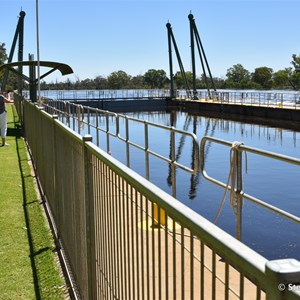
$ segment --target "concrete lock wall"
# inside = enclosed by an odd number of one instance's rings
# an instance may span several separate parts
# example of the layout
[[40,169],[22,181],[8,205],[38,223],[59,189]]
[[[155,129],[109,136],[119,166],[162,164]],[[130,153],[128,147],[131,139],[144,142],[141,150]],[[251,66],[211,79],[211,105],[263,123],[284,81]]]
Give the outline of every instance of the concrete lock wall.
[[296,130],[300,130],[300,109],[269,106],[269,107],[249,105],[216,103],[186,100],[182,101],[166,99],[152,100],[101,100],[73,101],[78,104],[115,112],[157,111],[163,111],[171,109],[178,109],[193,114],[201,115],[234,120],[267,125],[292,129]]

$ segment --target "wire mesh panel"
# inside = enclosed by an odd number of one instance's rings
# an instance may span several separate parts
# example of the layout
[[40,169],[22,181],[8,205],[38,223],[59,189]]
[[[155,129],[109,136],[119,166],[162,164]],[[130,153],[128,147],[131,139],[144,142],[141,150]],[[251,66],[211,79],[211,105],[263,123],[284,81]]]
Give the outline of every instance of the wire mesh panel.
[[56,175],[56,181],[55,195],[57,212],[56,219],[58,234],[61,239],[77,282],[84,295],[87,284],[87,279],[86,258],[87,254],[86,245],[86,223],[85,200],[84,165],[82,142],[79,138],[67,138],[68,132],[65,128],[57,126],[56,131],[55,143],[56,147],[56,159],[55,163]]
[[[158,200],[158,195],[153,193],[153,187],[146,188],[142,179],[131,178],[126,167],[118,170],[107,159],[115,161],[105,153],[95,154],[90,157],[90,166],[93,170],[94,212],[93,218],[94,222],[95,272],[94,276],[95,284],[95,294],[97,299],[265,299],[265,294],[256,274],[249,280],[250,271],[243,272],[238,270],[227,256],[222,255],[221,251],[203,240],[197,229],[192,229],[179,212],[167,208],[166,203],[160,204]],[[161,196],[165,198],[165,194],[160,191]],[[174,198],[168,198],[178,204]],[[234,239],[225,234],[229,240]],[[187,209],[182,206],[183,211]],[[260,260],[264,261],[258,254]]]
[[25,125],[26,137],[30,147],[39,179],[42,186],[43,192],[55,223],[56,233],[63,247],[68,259],[73,275],[82,295],[87,294],[86,238],[85,195],[82,140],[80,136],[73,135],[70,130],[58,122],[46,113],[41,111],[38,107],[25,102],[25,106],[26,116],[30,116],[30,119],[26,117]]

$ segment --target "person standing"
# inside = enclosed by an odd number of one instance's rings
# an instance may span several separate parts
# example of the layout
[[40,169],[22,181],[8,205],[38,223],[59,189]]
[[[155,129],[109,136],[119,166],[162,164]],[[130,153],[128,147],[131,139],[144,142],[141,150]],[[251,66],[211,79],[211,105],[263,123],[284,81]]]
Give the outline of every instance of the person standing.
[[13,101],[12,101],[6,97],[8,95],[5,93],[1,93],[0,91],[0,131],[2,142],[1,146],[8,146],[7,142],[6,144],[7,125],[6,111],[5,107],[5,103],[13,103]]

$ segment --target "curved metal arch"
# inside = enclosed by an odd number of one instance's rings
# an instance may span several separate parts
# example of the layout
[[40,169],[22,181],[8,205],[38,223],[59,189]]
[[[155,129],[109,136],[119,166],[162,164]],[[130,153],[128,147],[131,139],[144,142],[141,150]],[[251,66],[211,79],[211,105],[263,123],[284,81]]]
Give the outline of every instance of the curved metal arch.
[[[58,62],[44,61],[37,61],[32,60],[28,61],[22,61],[4,64],[0,66],[0,70],[5,69],[12,72],[23,79],[29,83],[30,97],[33,102],[36,102],[37,98],[36,91],[36,85],[38,81],[44,78],[56,70],[60,71],[62,75],[72,74],[73,72],[72,68],[68,65],[63,63]],[[47,67],[52,68],[51,70],[42,75],[38,78],[36,78],[35,73],[35,67],[38,66],[43,67]],[[19,68],[25,66],[29,66],[29,77],[24,74],[14,67],[18,67]]]
[[[25,80],[32,83],[33,82],[37,80],[36,78],[31,78],[21,73],[16,69],[13,67],[27,66],[31,67],[35,67],[38,66],[38,61],[19,61],[21,62],[16,62],[5,64],[0,66],[0,70],[5,68],[21,77]],[[47,67],[52,68],[51,70],[41,76],[40,77],[41,80],[53,72],[57,70],[61,72],[62,75],[66,75],[74,73],[73,72],[72,68],[68,65],[63,63],[58,62],[46,61],[40,61],[39,64],[42,67]]]

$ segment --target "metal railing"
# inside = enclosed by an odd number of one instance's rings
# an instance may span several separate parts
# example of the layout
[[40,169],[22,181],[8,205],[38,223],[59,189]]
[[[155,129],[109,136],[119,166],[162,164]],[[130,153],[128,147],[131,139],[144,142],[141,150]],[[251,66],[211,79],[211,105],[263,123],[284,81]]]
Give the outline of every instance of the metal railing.
[[[300,159],[279,154],[247,146],[242,143],[231,143],[227,141],[211,137],[206,136],[201,139],[200,154],[200,160],[201,162],[200,167],[203,177],[213,183],[235,193],[234,197],[235,197],[237,202],[241,202],[244,198],[275,213],[288,219],[299,224],[300,224],[300,219],[299,217],[285,211],[249,194],[246,193],[243,189],[242,168],[243,170],[242,159],[242,153],[252,153],[275,160],[282,161],[286,163],[295,165],[300,166]],[[219,181],[219,180],[208,175],[205,168],[205,147],[207,143],[215,143],[229,147],[235,154],[235,161],[231,162],[236,165],[235,173],[236,179],[236,185],[232,186],[230,184]],[[241,214],[242,206],[241,204],[237,203],[237,214]]]
[[[86,299],[118,298],[123,299],[167,299],[171,298],[192,299],[219,299],[221,293],[227,299],[233,295],[239,298],[264,297],[266,291],[273,285],[264,274],[264,266],[267,261],[168,195],[102,151],[87,139],[82,139],[59,122],[26,101],[24,115],[31,115],[30,119],[25,118],[25,129],[45,195],[49,202],[57,227],[57,231],[68,257],[82,296]],[[240,283],[237,290],[231,282],[232,277]],[[154,213],[157,205],[159,214]],[[162,225],[151,228],[156,223]],[[243,270],[237,271],[242,264]],[[245,252],[252,257],[245,257]]]
[[[300,93],[296,91],[247,91],[221,90],[208,92],[207,90],[197,90],[198,101],[202,101],[226,104],[233,104],[254,106],[300,109]],[[115,100],[144,99],[165,99],[170,98],[170,91],[165,89],[134,89],[130,90],[54,90],[56,91],[47,90],[41,91],[41,95],[44,99],[67,100],[77,101],[102,100]],[[193,100],[192,92],[188,93],[184,90],[177,90],[176,98],[179,100]],[[29,95],[29,92],[24,92],[25,96]]]
[[[150,173],[149,156],[152,155],[166,162],[170,167],[172,191],[172,195],[176,198],[176,168],[180,168],[192,174],[196,174],[199,170],[199,160],[201,160],[201,170],[204,177],[210,181],[224,188],[231,190],[230,186],[208,176],[204,168],[205,160],[204,150],[206,142],[212,142],[232,147],[232,143],[222,140],[210,137],[204,137],[201,141],[201,156],[197,137],[194,133],[138,119],[124,115],[67,102],[59,100],[53,100],[43,103],[46,110],[52,114],[58,114],[58,118],[80,134],[82,130],[83,125],[87,127],[87,133],[91,134],[91,129],[95,129],[95,133],[96,139],[95,144],[100,147],[99,131],[105,133],[106,137],[106,149],[107,153],[111,153],[110,144],[110,137],[116,138],[125,143],[126,161],[126,165],[130,168],[130,151],[129,146],[132,146],[144,152],[145,172],[146,179],[150,180]],[[300,223],[300,218],[251,195],[246,193],[243,189],[242,170],[242,164],[241,155],[242,151],[253,153],[300,166],[300,160],[295,158],[285,156],[242,145],[237,148],[233,148],[237,158],[237,165],[241,169],[237,169],[237,186],[235,195],[236,199],[236,208],[237,215],[241,214],[242,204],[244,198],[273,212],[297,223]],[[149,147],[150,143],[148,133],[149,127],[158,127],[170,133],[170,155],[167,157],[154,151]],[[192,142],[193,160],[191,163],[192,167],[181,164],[176,160],[175,134],[179,134],[185,136],[189,136]],[[142,124],[144,135],[144,145],[138,144],[131,140],[131,136],[129,122],[131,121]],[[121,120],[125,120],[124,133],[120,133],[120,124]],[[105,121],[105,126],[101,127],[98,120],[102,117]],[[237,231],[240,232],[241,222],[237,222]],[[236,234],[239,239],[240,234]]]
[[[49,90],[42,90],[41,95],[42,97],[54,99],[59,100],[71,100],[75,101],[80,100],[110,100],[121,99],[125,100],[138,99],[163,99],[170,98],[170,91],[166,89],[125,89],[121,90],[57,90],[53,91]],[[24,96],[28,96],[29,92],[24,91]]]
[[[99,135],[101,132],[105,134],[106,153],[111,153],[110,142],[111,137],[115,138],[124,143],[125,149],[126,164],[129,168],[131,163],[130,154],[130,146],[140,150],[144,152],[145,172],[146,179],[150,180],[150,156],[155,157],[167,163],[170,168],[172,191],[172,195],[176,198],[176,167],[192,174],[197,174],[199,170],[199,143],[197,137],[194,133],[187,131],[178,129],[174,127],[166,126],[151,122],[112,112],[59,100],[52,100],[46,101],[42,104],[46,111],[52,114],[57,114],[58,118],[79,134],[83,132],[83,127],[87,128],[86,132],[95,136],[95,144],[100,147],[100,139]],[[169,140],[170,152],[168,156],[165,155],[152,148],[149,137],[149,129],[158,128],[169,136]],[[179,137],[187,137],[191,139],[193,155],[189,155],[194,158],[191,163],[191,167],[178,162],[176,151],[176,142]],[[143,133],[142,143],[134,141],[131,128],[130,123],[140,124],[143,127],[139,134]],[[122,132],[120,124],[123,120],[125,124]],[[101,141],[101,146],[103,147],[104,141]],[[102,118],[102,125],[100,122]]]
[[[172,190],[172,194],[175,199],[177,194],[176,173],[176,168],[180,168],[192,174],[196,174],[199,170],[199,161],[201,161],[201,170],[204,177],[210,181],[230,191],[231,189],[230,185],[223,183],[208,176],[204,168],[205,160],[205,143],[212,142],[232,147],[232,143],[214,138],[208,137],[204,137],[201,142],[201,156],[198,141],[196,135],[190,132],[134,118],[124,115],[62,101],[56,100],[44,103],[45,108],[52,114],[58,114],[59,118],[79,133],[82,133],[82,125],[86,126],[86,131],[89,135],[94,128],[96,139],[95,144],[100,147],[100,143],[99,132],[103,132],[106,137],[106,149],[107,153],[111,153],[110,144],[110,137],[117,138],[125,144],[126,164],[130,168],[130,145],[144,152],[145,174],[145,178],[150,180],[150,171],[149,156],[151,155],[156,157],[167,163],[170,167],[170,175],[167,179],[171,181]],[[277,154],[246,146],[241,144],[238,148],[231,149],[236,153],[237,167],[235,195],[231,197],[231,204],[236,216],[236,237],[241,240],[242,232],[242,214],[243,200],[246,199],[294,222],[300,223],[300,218],[286,211],[248,194],[243,189],[242,168],[241,151],[249,152],[281,160],[285,162],[300,165],[300,160],[298,159]],[[162,155],[154,151],[149,147],[150,143],[148,133],[149,127],[157,127],[169,132],[170,138],[170,153],[168,157]],[[193,154],[189,156],[192,157],[191,167],[178,163],[176,152],[180,152],[179,148],[175,151],[175,134],[179,134],[183,136],[190,136],[193,145],[192,148]],[[137,122],[143,126],[142,132],[144,133],[144,145],[138,144],[131,140],[132,135],[130,130],[129,121]],[[120,133],[120,126],[121,120],[125,120],[124,133]],[[104,118],[104,124],[101,128],[99,119]],[[102,147],[103,149],[103,142],[101,142]]]
[[[215,103],[244,105],[255,106],[278,108],[300,109],[300,92],[269,92],[247,91],[221,91],[211,92],[211,98],[207,91],[198,91],[197,100],[195,101],[202,101]],[[195,100],[190,98],[184,91],[179,91],[177,99],[185,101],[184,100],[188,99],[193,101]]]
[[268,261],[255,252],[130,169],[93,144],[90,136],[82,137],[50,115],[28,101],[24,101],[21,106],[17,103],[18,110],[23,117],[26,137],[43,190],[44,195],[51,210],[56,227],[56,234],[63,247],[78,288],[78,297],[85,299],[271,299],[300,299],[299,285],[300,263],[293,259]]

